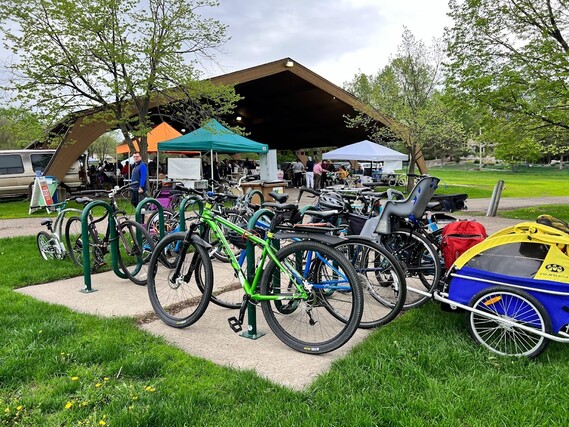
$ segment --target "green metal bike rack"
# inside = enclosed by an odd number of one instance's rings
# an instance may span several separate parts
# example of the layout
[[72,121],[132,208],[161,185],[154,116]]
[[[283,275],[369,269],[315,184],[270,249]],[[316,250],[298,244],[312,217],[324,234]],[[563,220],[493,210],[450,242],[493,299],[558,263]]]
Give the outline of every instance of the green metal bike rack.
[[[164,225],[164,208],[158,200],[154,198],[148,197],[139,202],[136,208],[135,214],[135,218],[136,222],[141,223],[142,217],[142,208],[150,204],[156,206],[159,213],[159,235],[161,240],[164,236],[165,232]],[[137,238],[141,238],[138,235]]]
[[120,269],[118,262],[118,245],[115,220],[112,207],[106,202],[98,200],[90,203],[84,209],[81,217],[82,229],[82,242],[88,242],[82,245],[83,271],[85,288],[79,291],[85,293],[95,292],[91,285],[91,267],[89,251],[89,214],[92,209],[97,206],[101,206],[105,208],[109,215],[109,220],[108,227],[110,227],[110,232],[109,236],[110,242],[110,248],[113,270],[118,277],[122,278],[126,278],[126,276]]
[[254,195],[258,195],[260,199],[260,201],[261,207],[264,202],[264,197],[263,193],[259,190],[250,190],[250,191],[246,193],[245,198],[246,201],[250,203]]
[[[256,305],[249,300],[247,310],[248,326],[246,331],[239,334],[243,337],[251,339],[257,339],[265,335],[265,333],[257,331],[256,310]],[[247,272],[247,279],[251,284],[254,279],[256,269],[255,262],[256,261],[255,254],[255,246],[249,239],[246,244]],[[248,229],[253,230],[259,218],[264,215],[271,218],[274,216],[274,212],[267,209],[261,209],[252,216],[247,225]]]

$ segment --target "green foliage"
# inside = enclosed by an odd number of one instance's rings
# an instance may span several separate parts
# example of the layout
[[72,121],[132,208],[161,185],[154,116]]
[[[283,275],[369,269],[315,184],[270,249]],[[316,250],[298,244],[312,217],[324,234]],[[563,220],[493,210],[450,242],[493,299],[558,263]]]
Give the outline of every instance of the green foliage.
[[421,41],[416,39],[409,30],[405,29],[397,53],[384,68],[374,76],[356,75],[347,88],[371,107],[395,119],[404,126],[393,125],[388,128],[377,128],[372,126],[372,122],[364,111],[349,122],[351,126],[364,126],[371,135],[371,139],[378,141],[398,141],[404,144],[412,159],[410,171],[414,171],[414,163],[421,155],[421,150],[437,156],[442,156],[462,151],[466,138],[461,123],[455,119],[447,100],[440,95],[442,50],[439,42],[435,41],[429,48]]
[[22,108],[9,107],[7,108],[0,108],[0,149],[16,149],[24,147],[37,140],[41,139],[44,135],[44,127],[37,116]]
[[32,105],[54,120],[60,119],[65,114],[74,114],[81,109],[92,109],[99,113],[90,120],[105,120],[111,129],[120,128],[126,141],[130,141],[132,135],[141,136],[140,152],[146,158],[146,135],[152,126],[148,112],[156,101],[179,101],[162,113],[166,115],[192,110],[192,115],[181,115],[189,121],[184,124],[188,130],[198,127],[203,120],[230,110],[238,98],[232,89],[198,81],[200,76],[195,66],[196,61],[210,56],[226,39],[226,27],[216,20],[204,18],[198,14],[199,9],[218,5],[215,0],[78,0],[29,0],[23,8],[19,0],[0,0],[0,30],[4,33],[7,45],[20,60],[12,67],[22,78],[12,80],[12,87],[18,92],[18,99],[26,105]]
[[[502,121],[512,121],[519,133],[518,140],[523,141],[522,150],[527,150],[530,137],[542,143],[550,153],[562,154],[568,151],[567,137],[553,138],[548,136],[560,129],[564,134],[569,128],[568,100],[569,90],[566,84],[566,77],[569,64],[569,45],[566,38],[569,21],[566,2],[560,1],[537,2],[530,0],[509,1],[505,0],[475,0],[460,1],[452,0],[450,16],[456,21],[447,34],[449,61],[449,85],[468,101],[481,104],[490,108],[491,115]],[[511,137],[507,144],[514,147],[516,143]],[[504,148],[504,152],[513,152],[512,148]]]

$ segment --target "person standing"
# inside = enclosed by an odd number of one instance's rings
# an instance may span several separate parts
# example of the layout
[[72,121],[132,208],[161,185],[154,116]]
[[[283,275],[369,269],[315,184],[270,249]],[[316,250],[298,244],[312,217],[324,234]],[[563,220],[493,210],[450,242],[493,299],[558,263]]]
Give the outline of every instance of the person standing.
[[322,181],[322,177],[323,171],[322,163],[320,161],[315,164],[313,169],[314,177],[314,189],[319,190],[321,189],[323,184],[321,181]]
[[138,206],[139,201],[143,199],[145,195],[147,190],[148,180],[148,169],[146,164],[142,160],[141,156],[139,152],[134,152],[132,157],[134,162],[133,168],[131,174],[131,179],[132,183],[131,186],[132,192],[131,199],[131,203],[134,207]]
[[312,159],[312,157],[308,157],[308,160],[306,164],[306,186],[309,188],[314,188],[314,173],[313,171],[314,167],[314,163]]
[[302,175],[305,169],[303,163],[298,159],[296,163],[294,163],[293,168],[293,187],[298,188],[302,186]]

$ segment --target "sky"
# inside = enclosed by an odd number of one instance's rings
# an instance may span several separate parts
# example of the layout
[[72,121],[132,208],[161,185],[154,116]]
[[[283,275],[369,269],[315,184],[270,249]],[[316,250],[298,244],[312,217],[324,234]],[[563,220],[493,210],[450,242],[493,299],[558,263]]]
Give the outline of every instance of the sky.
[[[448,0],[219,0],[221,6],[197,10],[201,15],[214,18],[228,26],[228,34],[231,38],[216,55],[216,61],[200,64],[205,77],[212,77],[289,57],[340,87],[360,72],[374,74],[387,64],[391,56],[395,54],[405,27],[428,46],[434,37],[442,37],[445,26],[450,26],[452,22],[446,15],[448,8]],[[4,65],[15,60],[0,44],[0,83],[5,83],[9,76],[3,69]]]
[[282,58],[289,57],[339,86],[351,80],[358,73],[374,74],[387,64],[391,56],[395,54],[405,27],[426,44],[430,45],[433,37],[442,37],[445,26],[451,26],[452,20],[446,16],[449,0],[220,0],[220,7],[200,10],[201,15],[215,18],[229,26],[228,34],[231,38],[216,56],[216,64],[203,64],[205,76],[211,77],[274,61]]

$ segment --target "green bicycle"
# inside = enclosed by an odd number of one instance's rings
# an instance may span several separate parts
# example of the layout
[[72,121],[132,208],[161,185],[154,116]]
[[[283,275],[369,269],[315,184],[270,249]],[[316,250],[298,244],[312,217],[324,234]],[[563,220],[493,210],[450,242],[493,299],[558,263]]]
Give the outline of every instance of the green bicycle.
[[[158,316],[168,325],[180,328],[187,327],[199,320],[207,308],[212,293],[214,272],[208,250],[212,247],[197,234],[200,225],[208,227],[227,256],[234,273],[239,278],[244,294],[238,318],[232,317],[228,320],[233,332],[239,332],[242,328],[244,315],[249,303],[260,304],[266,321],[270,328],[281,341],[297,351],[313,354],[320,354],[332,351],[344,345],[354,334],[359,324],[363,310],[363,293],[357,272],[350,262],[338,251],[322,243],[310,239],[311,235],[306,233],[306,240],[291,243],[278,250],[273,245],[273,235],[279,221],[273,221],[266,239],[227,220],[212,210],[211,200],[206,200],[201,218],[190,226],[188,232],[170,234],[158,243],[150,260],[147,286],[151,303]],[[249,241],[261,250],[254,276],[250,282],[247,278],[231,248],[228,238],[234,243]],[[216,276],[216,281],[224,278]]]

